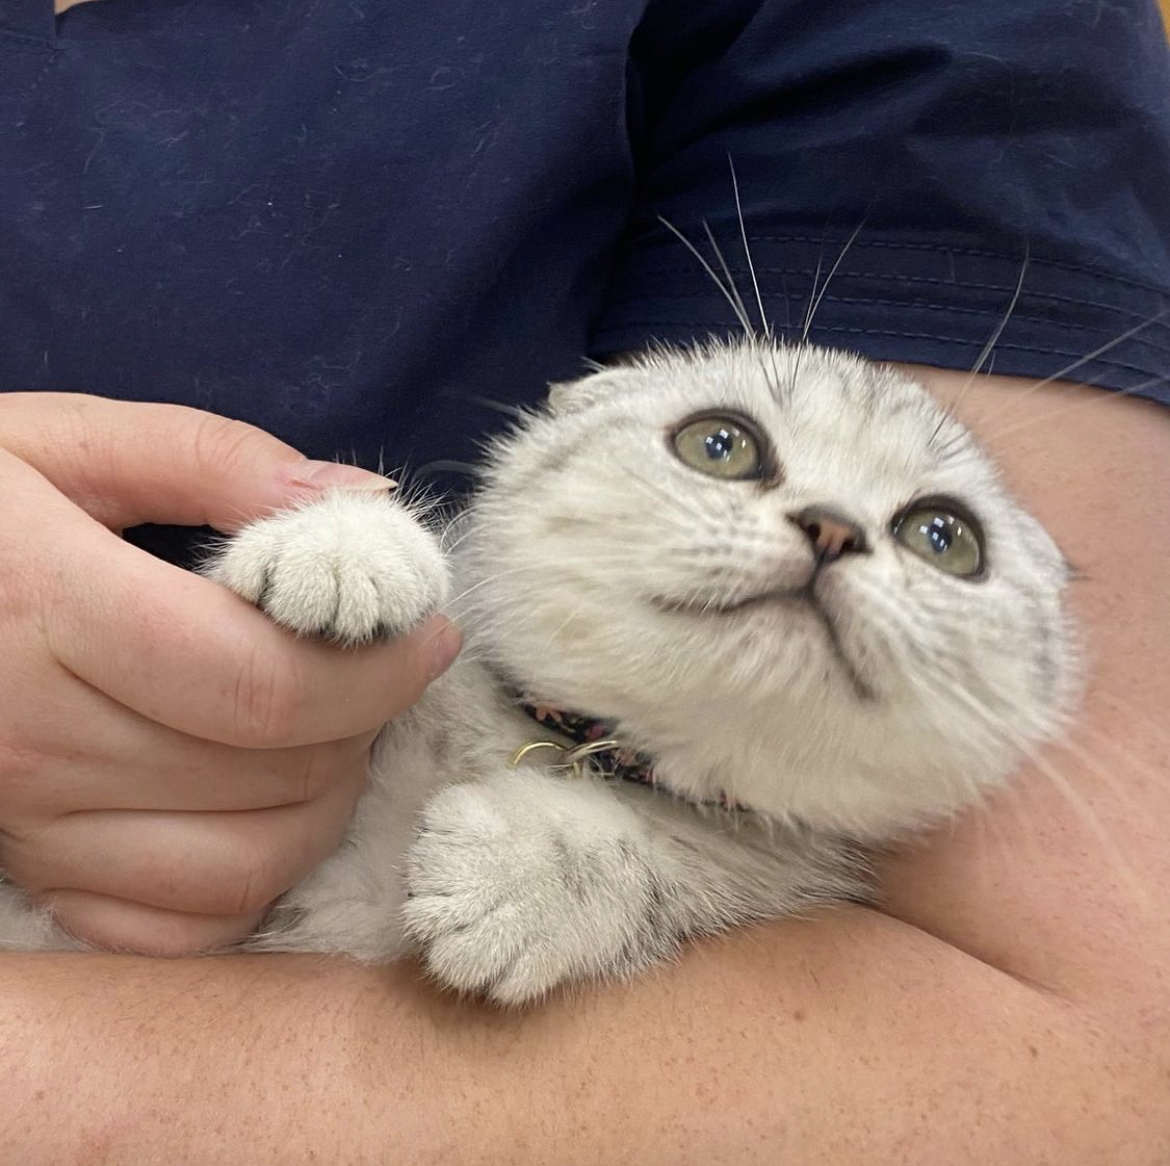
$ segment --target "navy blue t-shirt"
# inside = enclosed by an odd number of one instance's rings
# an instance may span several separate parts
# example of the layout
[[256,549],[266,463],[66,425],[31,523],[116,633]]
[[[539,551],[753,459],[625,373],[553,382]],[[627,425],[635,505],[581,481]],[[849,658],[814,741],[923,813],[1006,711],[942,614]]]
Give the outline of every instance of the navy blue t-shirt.
[[1044,378],[1075,364],[1070,378],[1170,401],[1170,236],[1170,64],[1154,0],[626,0],[435,0],[97,0],[54,19],[51,0],[4,0],[0,12],[0,389],[70,390],[190,404],[256,423],[313,455],[426,472],[475,459],[478,440],[504,422],[497,405],[532,401],[591,356],[735,328],[729,305],[659,215],[705,247],[704,219],[749,299],[728,160],[733,159],[764,304],[779,334],[799,335],[815,285],[822,291],[809,338],[876,357],[969,368],[1007,309],[1023,269],[1023,290],[994,351],[993,371]]

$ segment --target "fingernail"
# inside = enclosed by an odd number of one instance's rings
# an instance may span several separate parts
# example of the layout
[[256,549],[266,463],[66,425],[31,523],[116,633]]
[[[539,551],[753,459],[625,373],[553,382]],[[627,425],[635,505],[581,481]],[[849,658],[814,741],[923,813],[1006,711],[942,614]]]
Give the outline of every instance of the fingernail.
[[292,485],[319,490],[333,488],[379,491],[390,491],[398,485],[394,480],[351,465],[333,462],[307,460],[292,469]]
[[432,681],[445,672],[457,658],[462,646],[462,634],[456,626],[444,617],[435,617],[434,623],[440,625],[434,634],[428,681]]

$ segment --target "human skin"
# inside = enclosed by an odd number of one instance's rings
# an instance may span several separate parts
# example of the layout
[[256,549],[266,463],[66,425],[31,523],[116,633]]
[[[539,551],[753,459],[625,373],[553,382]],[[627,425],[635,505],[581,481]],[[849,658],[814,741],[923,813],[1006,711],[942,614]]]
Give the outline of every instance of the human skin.
[[[1018,494],[1052,532],[1081,574],[1071,598],[1086,635],[1092,680],[1069,747],[1025,769],[1010,791],[882,864],[883,910],[844,907],[694,945],[677,963],[634,981],[557,998],[525,1013],[503,1013],[438,996],[410,963],[382,970],[308,956],[234,956],[162,962],[115,956],[0,956],[0,1109],[6,1152],[22,1163],[202,1163],[579,1164],[844,1164],[1162,1166],[1170,1157],[1170,914],[1161,905],[1170,858],[1158,825],[1170,819],[1169,611],[1163,597],[1170,558],[1170,415],[1155,406],[1084,389],[982,377],[963,393],[956,409],[998,457]],[[955,400],[965,376],[917,370],[944,402]]]
[[117,537],[122,528],[144,521],[212,524],[227,532],[254,516],[313,497],[331,486],[387,491],[388,480],[350,467],[312,462],[260,430],[195,410],[54,393],[0,393],[0,489],[7,515],[0,540],[0,868],[40,902],[50,904],[67,930],[103,947],[176,956],[218,946],[252,929],[270,902],[335,850],[364,786],[367,750],[381,724],[412,703],[458,648],[458,633],[440,616],[401,642],[345,653],[291,637],[218,585],[156,560]]

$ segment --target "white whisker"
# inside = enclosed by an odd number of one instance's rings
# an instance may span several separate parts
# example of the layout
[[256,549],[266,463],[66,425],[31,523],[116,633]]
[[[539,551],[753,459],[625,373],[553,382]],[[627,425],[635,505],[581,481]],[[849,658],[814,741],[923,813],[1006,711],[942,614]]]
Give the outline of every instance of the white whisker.
[[771,340],[772,332],[764,309],[760,287],[757,278],[748,242],[737,177],[733,161],[729,153],[728,160],[738,223],[746,262],[759,314],[763,339]]
[[[1099,407],[1104,403],[1128,396],[1133,396],[1158,385],[1170,383],[1170,374],[1156,377],[1124,390],[1100,390],[1090,397],[1070,403],[1045,414],[1014,425],[1009,425],[991,432],[997,440],[1014,433],[1020,432],[1037,424],[1048,424],[1072,413],[1093,406]],[[1032,388],[1038,388],[1052,381],[1045,381]]]
[[[1066,379],[1068,375],[1142,332],[1170,315],[1170,308],[1165,308],[1151,317],[1132,327],[1053,374],[1032,384],[1022,392],[1020,396],[1028,396],[1053,383]],[[1134,392],[1166,380],[1168,376],[1164,375],[1155,378],[1145,384],[1123,392]]]
[[742,302],[737,303],[738,296],[731,294],[733,290],[724,285],[714,270],[701,253],[679,229],[662,216],[658,216],[658,220],[679,239],[700,264],[727,301],[746,335],[750,337],[754,335],[754,329],[742,306]]
[[970,387],[982,370],[985,362],[989,358],[1013,314],[1021,295],[1030,258],[1030,251],[1026,245],[1016,286],[1007,308],[1001,319],[973,365],[968,376],[949,403],[945,407],[944,415],[940,420],[932,435],[932,440],[936,437],[945,422],[947,414],[953,416],[959,404]]
[[[732,295],[737,306],[737,313],[741,322],[749,319],[749,314],[724,256],[715,239],[708,222],[703,219],[703,228],[714,255],[726,280],[726,284]],[[754,329],[745,324],[745,332],[751,339],[755,337]]]
[[[801,337],[802,341],[807,343],[810,331],[816,314],[832,280],[853,244],[865,226],[864,218],[852,232],[841,249],[818,294],[816,293],[816,285],[817,277],[814,277],[814,289],[815,297],[811,300]],[[819,277],[820,263],[818,258],[817,274]]]

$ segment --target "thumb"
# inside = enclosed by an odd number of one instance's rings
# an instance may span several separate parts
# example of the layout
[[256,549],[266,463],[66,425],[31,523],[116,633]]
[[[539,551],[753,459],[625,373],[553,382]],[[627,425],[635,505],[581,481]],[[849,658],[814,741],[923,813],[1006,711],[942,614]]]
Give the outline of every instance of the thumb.
[[119,529],[145,522],[185,525],[209,525],[228,532],[258,517],[331,488],[386,490],[394,486],[390,480],[352,466],[309,460],[288,445],[254,426],[184,406],[115,401],[75,393],[0,393],[0,445],[35,468],[59,490],[109,528]]

